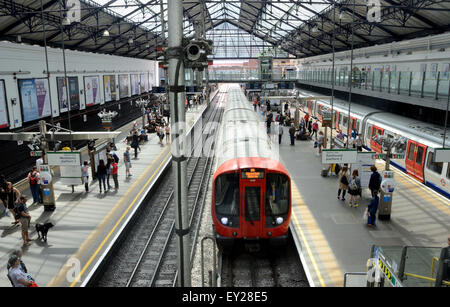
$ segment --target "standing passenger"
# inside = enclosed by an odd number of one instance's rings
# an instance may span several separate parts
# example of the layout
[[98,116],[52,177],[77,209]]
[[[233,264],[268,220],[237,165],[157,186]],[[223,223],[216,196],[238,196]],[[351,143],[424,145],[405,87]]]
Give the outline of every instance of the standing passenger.
[[376,225],[375,221],[376,219],[376,213],[378,208],[379,202],[378,191],[374,191],[373,194],[372,198],[368,206],[368,212],[369,214],[368,219],[367,226],[371,227],[375,227]]
[[27,179],[29,183],[31,192],[32,194],[34,203],[41,203],[40,186],[40,175],[38,171],[36,166],[33,166],[31,172],[28,173]]
[[380,187],[382,179],[381,175],[377,172],[377,168],[375,166],[371,166],[371,171],[373,172],[370,178],[369,184],[368,186],[371,191],[372,198],[373,197],[375,192],[377,192],[377,194]]
[[280,144],[281,144],[283,132],[284,132],[283,129],[283,127],[281,123],[278,123],[277,127],[278,127],[279,143]]
[[322,152],[322,148],[324,144],[324,134],[321,130],[319,133],[318,142],[318,153],[321,154]]
[[111,171],[115,187],[115,191],[116,190],[119,188],[118,175],[118,163],[114,160],[112,160],[111,165],[112,169]]
[[130,173],[131,163],[130,155],[129,150],[130,152],[130,148],[131,147],[127,146],[126,151],[124,153],[124,162],[126,170],[126,177],[129,177],[133,175]]
[[295,124],[291,123],[291,126],[289,130],[291,144],[289,145],[293,146],[295,141],[295,130],[294,125]]
[[106,194],[106,183],[105,181],[107,172],[105,164],[103,159],[99,159],[99,164],[97,168],[97,177],[99,181],[100,193],[102,193],[102,182]]
[[7,188],[6,192],[7,196],[7,206],[12,217],[13,217],[14,221],[12,224],[17,224],[19,221],[15,217],[14,209],[16,204],[18,204],[21,194],[19,190],[15,188],[11,182],[7,182]]
[[81,169],[82,171],[82,177],[83,183],[85,187],[85,191],[88,192],[89,192],[89,188],[88,185],[89,181],[89,177],[88,168],[89,170],[88,162],[84,160],[83,165]]
[[318,132],[319,128],[318,125],[317,120],[313,123],[312,127],[313,131],[311,137],[314,135],[315,135],[315,140],[317,140]]
[[342,201],[345,201],[345,195],[348,188],[348,167],[346,164],[339,173],[339,183],[338,194],[337,198],[339,199],[342,191]]
[[17,219],[20,219],[21,224],[22,228],[22,238],[24,243],[23,244],[24,246],[29,245],[31,240],[28,232],[31,219],[31,217],[28,211],[26,204],[27,199],[25,195],[20,197],[20,202],[16,210],[18,214]]
[[359,173],[357,169],[354,169],[352,173],[352,177],[349,185],[348,192],[350,195],[350,201],[349,206],[358,207],[358,206],[357,202],[361,192],[361,182],[359,177]]

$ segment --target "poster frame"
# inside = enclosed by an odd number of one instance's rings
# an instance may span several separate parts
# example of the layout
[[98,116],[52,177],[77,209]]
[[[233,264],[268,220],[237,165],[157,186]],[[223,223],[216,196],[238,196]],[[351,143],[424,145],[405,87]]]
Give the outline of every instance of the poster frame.
[[[118,79],[115,74],[105,74],[102,79],[103,83],[104,97],[105,103],[112,102],[113,102],[117,100],[118,91],[116,86],[118,85]],[[106,92],[105,81],[105,77],[114,77],[114,97],[111,97],[111,100],[106,101]]]
[[[98,75],[86,75],[88,76],[83,76],[83,84],[85,103],[85,108],[92,107],[98,105],[100,105],[101,101],[100,92],[100,76]],[[87,95],[86,86],[86,81],[85,83],[86,78],[94,78],[92,77],[97,77],[98,81],[98,98],[99,98],[96,103],[93,104],[88,106],[86,95]]]
[[[51,97],[49,94],[50,108],[50,114],[46,116],[31,120],[25,121],[23,109],[22,93],[21,92],[20,81],[23,80],[43,80],[41,79],[47,80],[48,86],[50,90],[50,82],[48,78],[42,77],[40,78],[23,78],[17,79],[18,97],[19,95],[20,111],[21,115],[22,123],[29,123],[35,121],[41,120],[52,116],[52,106],[53,106]],[[59,107],[58,105],[58,109],[59,111]]]
[[8,97],[6,92],[6,88],[5,81],[4,79],[0,79],[0,87],[4,88],[3,89],[5,105],[6,121],[6,126],[1,126],[1,123],[0,125],[0,129],[2,129],[6,128],[11,127],[10,122],[9,114]]
[[76,79],[78,96],[78,108],[72,108],[72,106],[70,96],[70,89],[68,89],[69,94],[68,103],[68,108],[65,110],[62,109],[60,104],[59,97],[60,91],[58,83],[58,79],[63,79],[66,77],[61,76],[60,77],[56,77],[57,97],[59,114],[64,113],[69,111],[80,110],[80,103],[81,105],[80,98],[80,94],[79,81],[78,76],[67,76],[67,86],[69,86],[69,79]]
[[[126,97],[131,97],[130,79],[130,74],[119,74],[118,76],[119,94],[119,99],[128,98]],[[125,96],[122,96],[121,86],[120,79],[121,76],[127,76],[128,82],[128,90]]]

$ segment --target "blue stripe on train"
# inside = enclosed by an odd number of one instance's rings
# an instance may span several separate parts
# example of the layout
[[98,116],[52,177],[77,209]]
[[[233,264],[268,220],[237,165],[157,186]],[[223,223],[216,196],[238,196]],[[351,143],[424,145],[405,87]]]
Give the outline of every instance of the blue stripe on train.
[[[444,190],[432,183],[428,181],[426,181],[426,185],[440,194],[448,198],[450,198],[450,193]],[[391,160],[390,163],[391,164],[401,170],[405,173],[407,174],[407,173],[406,169],[397,163]],[[371,150],[369,147],[365,146],[362,147],[370,152]]]

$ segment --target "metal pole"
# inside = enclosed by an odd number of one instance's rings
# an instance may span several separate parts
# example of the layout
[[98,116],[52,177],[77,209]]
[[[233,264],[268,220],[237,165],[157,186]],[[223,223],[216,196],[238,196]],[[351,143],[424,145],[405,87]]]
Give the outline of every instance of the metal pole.
[[445,148],[446,136],[447,130],[448,116],[450,100],[450,81],[449,83],[449,87],[447,101],[447,105],[445,117],[444,131],[443,144],[443,148]]
[[[335,80],[335,34],[336,18],[335,14],[336,4],[335,6],[336,1],[333,1],[333,24],[332,45],[332,81],[331,102],[331,113],[332,119],[331,123],[330,136],[330,146],[331,150],[334,146],[333,141],[333,137],[332,133],[333,131],[334,113],[333,115],[334,107],[334,100]],[[326,139],[326,134],[325,137]]]
[[[162,32],[161,31],[162,46],[160,47],[164,47],[165,41],[165,25],[166,23],[164,17],[164,9],[163,2],[165,2],[161,0],[160,3],[161,26]],[[164,67],[163,70],[164,78],[166,87],[166,91],[165,95],[166,99],[165,103],[168,104],[169,104],[169,99],[168,80],[168,71],[167,67]],[[169,111],[170,113],[170,108]]]
[[351,119],[350,115],[351,105],[352,83],[353,73],[352,68],[353,70],[353,58],[354,38],[354,20],[355,4],[355,0],[353,0],[352,19],[352,33],[351,52],[349,82],[349,104],[348,113],[347,134],[347,150],[349,147],[349,137],[351,136],[350,127]]
[[[46,39],[45,21],[43,5],[43,0],[40,1],[41,5],[41,15],[43,30],[43,37],[45,54],[46,62],[46,69],[47,77],[49,84],[49,89],[48,87],[50,100],[51,102],[51,97],[50,75],[48,59],[48,53]],[[54,125],[53,106],[52,102],[51,104],[51,123],[53,127]]]
[[[60,1],[60,8],[61,28],[61,40],[63,55],[64,74],[64,78],[66,85],[66,96],[68,100],[67,105],[68,103],[68,129],[71,130],[71,120],[70,111],[71,107],[70,105],[70,101],[69,88],[68,90],[69,84],[67,76],[66,61],[65,51],[64,40],[64,29],[62,24],[63,20],[62,8],[62,4]],[[73,150],[73,145],[72,136],[70,139],[70,146],[72,152]]]
[[185,76],[182,47],[183,31],[183,4],[181,0],[172,0],[168,2],[168,51],[170,55],[169,62],[169,76],[170,92],[169,97],[173,114],[171,115],[172,135],[171,149],[172,155],[172,166],[175,176],[175,198],[176,212],[175,231],[177,238],[177,245],[178,267],[179,272],[178,285],[181,287],[191,287],[189,247],[190,249],[189,234],[189,221],[187,197],[187,168],[186,170],[187,160],[185,152],[186,136],[185,103]]

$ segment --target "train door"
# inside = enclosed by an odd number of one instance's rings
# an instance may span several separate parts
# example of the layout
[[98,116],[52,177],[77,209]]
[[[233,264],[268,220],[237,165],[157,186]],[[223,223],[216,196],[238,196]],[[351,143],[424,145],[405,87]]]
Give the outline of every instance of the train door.
[[383,135],[384,131],[385,130],[374,125],[372,127],[372,131],[371,136],[370,143],[372,151],[377,151],[375,152],[381,153],[382,149],[380,144],[376,142],[373,138],[377,135]]
[[259,238],[263,232],[263,222],[264,222],[262,217],[264,213],[262,211],[264,207],[262,205],[265,199],[264,194],[265,193],[264,180],[259,180],[252,179],[248,180],[241,180],[241,208],[243,208],[242,212],[241,221],[242,236],[245,238]]
[[340,113],[336,111],[335,112],[335,129],[338,130],[339,130],[340,117]]
[[409,140],[407,154],[405,161],[407,173],[411,175],[422,182],[424,182],[424,164],[426,153],[426,146],[414,141]]

